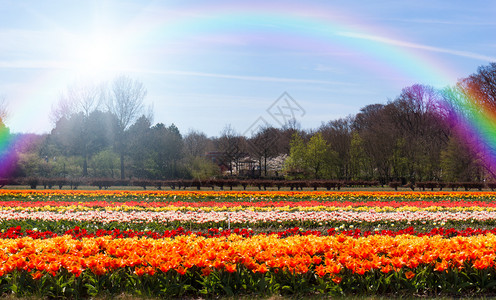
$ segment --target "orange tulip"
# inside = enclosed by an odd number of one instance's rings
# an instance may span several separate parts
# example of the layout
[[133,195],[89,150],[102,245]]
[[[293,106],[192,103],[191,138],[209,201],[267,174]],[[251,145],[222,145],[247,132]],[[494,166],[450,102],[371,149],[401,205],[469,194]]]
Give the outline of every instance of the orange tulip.
[[407,271],[406,273],[405,271],[405,275],[408,280],[412,279],[415,275],[415,273],[411,271]]
[[335,276],[331,279],[334,283],[338,284],[342,281],[342,277]]
[[31,274],[31,275],[34,280],[38,280],[42,278],[41,277],[43,276],[43,273],[39,271],[36,272]]

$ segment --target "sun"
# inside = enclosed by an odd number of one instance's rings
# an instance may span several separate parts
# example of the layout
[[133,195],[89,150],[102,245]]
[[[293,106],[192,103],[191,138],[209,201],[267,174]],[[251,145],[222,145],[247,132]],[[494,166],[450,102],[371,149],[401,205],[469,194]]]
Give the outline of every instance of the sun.
[[126,66],[124,56],[125,52],[125,48],[120,40],[114,36],[101,34],[92,34],[90,35],[82,36],[75,40],[71,47],[70,53],[72,69],[80,76],[97,78],[102,77],[110,73],[117,73],[122,71]]

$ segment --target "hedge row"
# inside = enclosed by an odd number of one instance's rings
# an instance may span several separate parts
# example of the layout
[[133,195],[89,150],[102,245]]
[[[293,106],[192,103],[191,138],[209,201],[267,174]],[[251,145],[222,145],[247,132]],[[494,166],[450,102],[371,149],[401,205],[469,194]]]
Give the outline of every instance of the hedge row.
[[[429,190],[433,191],[434,189],[438,189],[441,191],[445,188],[455,191],[462,188],[467,191],[474,189],[481,190],[485,188],[490,188],[493,192],[496,187],[496,182],[485,183],[483,182],[446,182],[428,181],[426,182],[417,182],[414,184],[410,183],[404,186],[414,190],[417,188],[422,191]],[[389,186],[397,190],[398,187],[402,186],[401,182],[389,182]]]
[[[227,189],[231,190],[235,187],[241,187],[245,190],[249,187],[254,187],[264,191],[275,186],[278,190],[285,188],[292,190],[301,190],[304,188],[312,188],[316,190],[323,187],[327,190],[339,190],[343,187],[367,187],[382,186],[378,181],[358,181],[350,180],[346,181],[334,180],[284,180],[262,179],[243,180],[235,179],[183,180],[119,180],[108,178],[86,179],[48,178],[22,178],[20,179],[0,179],[0,187],[7,185],[27,185],[34,189],[41,185],[46,189],[69,187],[75,189],[82,185],[94,186],[100,189],[107,189],[113,186],[138,186],[143,188],[154,187],[158,189],[168,188],[171,189],[184,189],[193,187],[199,190],[202,188],[208,188],[215,189],[216,187],[222,190]],[[467,191],[473,189],[480,190],[487,188],[492,190],[496,189],[496,182],[487,183],[479,182],[440,182],[434,181],[410,183],[404,185],[398,181],[392,181],[387,185],[396,190],[400,187],[406,187],[412,190],[418,189],[423,191],[437,189],[442,190],[446,188],[454,191],[459,189],[463,189]]]

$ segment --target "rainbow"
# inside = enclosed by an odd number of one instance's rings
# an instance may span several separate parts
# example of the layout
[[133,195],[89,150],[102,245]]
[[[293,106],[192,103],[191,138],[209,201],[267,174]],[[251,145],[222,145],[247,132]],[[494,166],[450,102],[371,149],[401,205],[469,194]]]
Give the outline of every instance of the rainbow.
[[442,104],[448,113],[447,120],[454,129],[456,134],[468,145],[476,157],[493,176],[496,177],[496,111],[487,102],[477,101],[478,96],[458,86],[454,87],[448,87],[442,90]]
[[[200,37],[205,40],[216,39],[220,36],[235,39],[243,38],[254,44],[253,46],[272,47],[276,49],[295,49],[315,51],[332,51],[357,54],[354,59],[346,62],[361,69],[366,69],[372,74],[384,75],[393,78],[406,78],[411,84],[418,83],[439,87],[451,84],[457,79],[455,70],[447,63],[435,58],[425,51],[393,42],[403,40],[386,29],[368,24],[355,17],[349,17],[349,13],[343,13],[335,10],[323,12],[320,7],[294,4],[284,5],[263,4],[256,7],[246,4],[224,5],[220,6],[206,5],[182,15],[164,19],[157,15],[157,19],[149,20],[147,13],[137,17],[129,27],[133,29],[128,35],[137,40],[158,39],[164,40],[185,41],[192,37]],[[382,40],[381,37],[390,37]]]
[[10,130],[0,121],[0,178],[5,178],[10,176],[12,171],[14,170],[17,162],[17,154],[15,150],[15,140],[14,136],[10,134]]

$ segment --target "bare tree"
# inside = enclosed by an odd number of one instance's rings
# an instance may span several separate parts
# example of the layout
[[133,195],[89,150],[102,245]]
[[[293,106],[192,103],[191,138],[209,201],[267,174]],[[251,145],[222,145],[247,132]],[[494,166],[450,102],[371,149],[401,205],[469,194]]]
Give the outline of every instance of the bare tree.
[[115,114],[119,122],[119,127],[124,131],[138,118],[143,114],[144,104],[144,99],[147,93],[147,91],[142,83],[127,76],[122,75],[115,78],[111,84],[108,97],[107,98],[107,109],[114,114]]
[[365,166],[369,177],[376,177],[383,183],[388,182],[391,178],[391,153],[393,153],[395,137],[395,131],[393,127],[384,105],[380,104],[374,104],[363,107],[356,116],[352,128],[357,131],[363,141],[364,151],[369,158],[369,166]]
[[201,157],[205,155],[209,148],[212,148],[212,141],[202,132],[194,130],[190,130],[184,138],[184,149],[186,156],[193,157]]
[[[470,147],[472,154],[492,177],[496,179],[496,170],[491,162],[494,159],[493,154],[496,149],[493,145],[484,143],[482,136],[492,136],[494,131],[492,126],[482,126],[483,122],[473,122],[468,120],[480,114],[484,115],[488,112],[492,112],[496,111],[496,63],[493,62],[488,65],[479,67],[477,72],[466,78],[460,79],[455,87],[449,87],[444,89],[441,93],[448,108],[447,119],[454,133],[464,137],[464,139]],[[473,131],[468,128],[473,126],[474,131],[482,132],[483,135],[473,133]],[[472,124],[469,127],[463,126],[467,121]],[[489,151],[480,151],[485,148]]]
[[280,130],[280,135],[277,141],[277,148],[279,152],[285,154],[289,155],[290,151],[290,143],[293,137],[293,135],[297,133],[305,137],[306,133],[301,130],[301,125],[296,119],[292,118],[287,121]]
[[250,139],[248,144],[250,153],[258,159],[260,168],[258,176],[262,176],[262,165],[264,172],[264,176],[267,176],[267,160],[277,155],[278,154],[277,143],[277,139],[279,138],[280,134],[279,130],[273,127],[265,126],[260,128],[258,132]]
[[496,109],[496,63],[494,62],[486,66],[479,67],[477,73],[473,74],[467,78],[463,79],[459,81],[458,86],[462,88],[465,92],[471,96],[472,100],[477,102],[478,104],[489,108],[493,110]]
[[76,111],[75,107],[73,103],[69,101],[69,99],[63,95],[61,95],[56,105],[52,105],[50,115],[49,117],[51,121],[55,126],[59,120],[64,119],[69,119],[71,115],[73,115]]
[[346,118],[341,118],[336,120],[330,121],[326,124],[322,124],[318,131],[321,132],[322,136],[330,146],[330,148],[338,154],[335,162],[337,166],[337,175],[339,179],[344,179],[349,177],[350,170],[350,150],[352,135],[352,129],[353,119],[351,116]]
[[439,159],[441,150],[448,143],[448,129],[441,120],[440,101],[438,93],[430,86],[417,84],[403,89],[401,94],[392,102],[386,106],[387,113],[391,119],[393,126],[396,130],[397,146],[401,146],[402,149],[398,149],[401,153],[402,159],[405,163],[405,171],[402,176],[412,181],[434,180],[439,179]]
[[0,121],[5,122],[5,120],[8,116],[9,115],[8,110],[8,104],[5,96],[4,95],[0,95]]
[[110,87],[106,105],[109,112],[115,115],[117,119],[118,125],[115,139],[117,151],[120,155],[121,173],[121,179],[125,178],[124,156],[126,151],[125,142],[125,132],[133,122],[143,114],[144,104],[144,99],[147,93],[146,89],[142,83],[127,76],[123,75],[114,79]]
[[236,166],[236,169],[239,170],[239,160],[246,154],[244,150],[244,139],[237,133],[233,127],[229,123],[222,131],[220,136],[217,141],[217,147],[223,154],[222,159],[224,164],[229,167],[231,176],[233,174],[233,162]]
[[67,91],[60,96],[59,100],[55,106],[52,106],[50,117],[51,121],[55,124],[62,118],[70,118],[73,114],[82,112],[86,118],[93,112],[99,109],[105,96],[105,89],[103,84],[87,83],[75,83],[67,88]]

